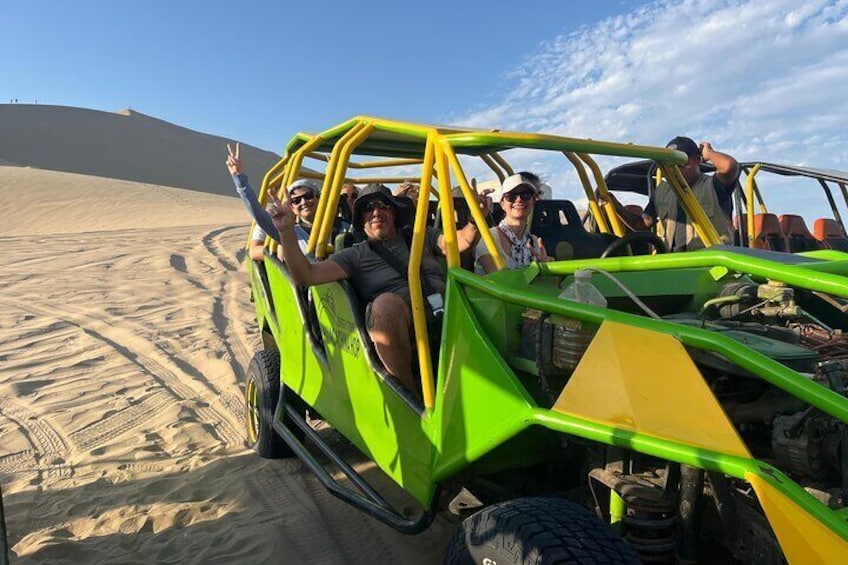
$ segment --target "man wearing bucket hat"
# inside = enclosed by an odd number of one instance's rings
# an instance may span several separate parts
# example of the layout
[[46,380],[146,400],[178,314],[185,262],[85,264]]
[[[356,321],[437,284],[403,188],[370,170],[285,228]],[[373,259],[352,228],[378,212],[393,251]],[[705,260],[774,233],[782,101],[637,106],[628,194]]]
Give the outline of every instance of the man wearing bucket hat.
[[[679,136],[671,140],[666,147],[680,151],[686,154],[688,158],[686,164],[679,166],[680,171],[724,243],[732,243],[733,239],[731,219],[732,213],[732,194],[738,183],[740,168],[737,161],[731,156],[713,149],[709,142],[702,142],[699,146],[691,138]],[[656,188],[641,217],[649,228],[659,219],[664,231],[664,237],[667,247],[673,251],[691,250],[704,247],[689,219],[668,183],[664,180]],[[702,161],[711,163],[717,168],[713,176],[701,172],[700,167]]]
[[[409,259],[409,243],[399,227],[407,223],[412,211],[406,202],[395,197],[386,186],[371,183],[361,191],[355,203],[352,217],[353,229],[362,231],[367,239],[330,256],[328,260],[310,263],[297,245],[294,214],[288,204],[275,199],[270,213],[278,230],[289,269],[296,283],[305,286],[317,285],[349,278],[361,301],[366,304],[366,327],[385,369],[411,391],[418,393],[411,366],[413,333],[407,270]],[[426,229],[420,275],[428,304],[434,312],[440,307],[445,288],[444,272],[436,257],[445,255],[445,238],[433,228]],[[471,248],[479,235],[474,224],[457,231],[459,251]]]

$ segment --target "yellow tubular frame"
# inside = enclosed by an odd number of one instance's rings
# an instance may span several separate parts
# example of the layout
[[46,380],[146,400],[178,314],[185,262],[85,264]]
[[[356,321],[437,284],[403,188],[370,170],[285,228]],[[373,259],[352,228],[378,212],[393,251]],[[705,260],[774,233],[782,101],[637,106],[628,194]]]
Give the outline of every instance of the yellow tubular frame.
[[697,234],[706,247],[714,245],[721,244],[721,240],[715,228],[701,207],[682,174],[677,167],[671,167],[667,174],[668,178],[669,184],[678,196],[678,200],[684,204],[686,212],[694,222],[693,225]]
[[613,233],[619,237],[625,236],[625,231],[609,196],[609,191],[603,175],[599,166],[591,156],[585,153],[577,153],[576,155],[592,170],[598,189],[604,200],[610,204],[605,207],[607,214]]
[[479,230],[486,247],[499,270],[505,268],[503,259],[498,251],[493,237],[489,230],[486,228],[487,224],[479,205],[477,195],[468,183],[465,175],[458,158],[452,148],[447,154],[451,165],[459,182],[459,186],[468,206],[473,219],[476,225],[481,227]]
[[460,265],[457,243],[456,221],[450,182],[450,176],[447,159],[447,154],[452,153],[452,149],[447,141],[440,139],[435,152],[435,163],[439,184],[439,198],[441,205],[442,225],[448,268],[454,268]]
[[497,163],[490,155],[486,154],[481,154],[480,157],[489,167],[496,174],[498,178],[501,183],[505,180],[506,176],[503,170],[499,167]]
[[339,142],[335,145],[331,154],[328,159],[325,169],[324,181],[322,184],[322,196],[319,200],[313,224],[313,229],[310,233],[309,241],[307,243],[307,252],[314,252],[320,239],[321,227],[334,178],[339,155],[345,142],[354,134],[361,129],[361,122],[353,125],[349,131],[340,138]]
[[[269,186],[273,186],[272,177],[278,173],[280,169],[285,170],[285,167],[289,159],[289,155],[284,155],[264,176],[260,186],[260,190],[257,198],[260,204],[264,206],[267,200],[267,190]],[[246,249],[249,249],[252,239],[252,234],[256,224],[255,220],[251,224],[250,231],[247,238]],[[269,246],[273,240],[268,236],[266,235],[265,246]]]
[[[307,246],[307,253],[314,253],[320,240],[321,228],[329,198],[329,190],[332,186],[332,182],[335,176],[338,160],[344,146],[350,138],[363,128],[362,122],[352,125],[350,130],[343,135],[335,145],[329,159],[326,169],[324,183],[322,187],[322,196],[319,200],[313,225]],[[314,229],[316,225],[319,229]]]
[[756,164],[746,178],[747,225],[748,246],[753,248],[755,227],[755,210],[754,195],[755,189],[758,193],[755,177],[762,165]]
[[[333,177],[328,194],[323,195],[321,200],[325,202],[323,215],[320,219],[320,234],[317,241],[325,244],[313,252],[318,259],[326,257],[328,240],[331,234],[340,195],[340,188],[344,180],[348,161],[354,149],[366,139],[374,129],[374,125],[365,120],[359,128],[351,128],[355,133],[339,143],[343,147],[336,158]],[[310,234],[309,251],[313,250],[312,234]]]
[[304,158],[306,154],[316,147],[321,144],[324,140],[321,136],[314,136],[294,153],[288,166],[285,171],[284,182],[282,188],[285,189],[296,180]]
[[414,178],[414,175],[396,177],[391,176],[381,177],[355,177],[345,176],[345,182],[351,182],[357,184],[379,183],[384,184],[399,184],[412,178]]
[[760,190],[755,182],[754,188],[754,192],[763,213],[769,213],[765,203]]
[[514,174],[514,171],[507,161],[500,155],[496,152],[493,152],[487,155],[491,156],[501,167],[502,167],[508,177]]
[[[426,409],[432,409],[434,405],[435,394],[433,372],[430,350],[429,337],[424,309],[424,298],[421,283],[420,269],[423,255],[424,233],[427,228],[428,204],[429,200],[422,193],[417,200],[414,222],[414,235],[410,251],[410,259],[407,273],[412,309],[413,322],[419,363],[423,400]],[[435,144],[436,136],[434,131],[428,135],[428,139],[425,151],[421,181],[422,186],[429,186],[432,180],[435,156]]]
[[[287,166],[283,172],[280,188],[285,191],[289,185],[293,183],[296,179],[304,158],[306,154],[310,152],[316,147],[321,144],[324,140],[320,135],[316,135],[299,148],[292,156]],[[276,252],[276,245],[272,245],[272,251]]]
[[359,163],[349,163],[348,168],[358,169],[377,168],[384,167],[397,166],[421,164],[424,162],[420,159],[404,158],[398,158],[396,159],[389,159]]
[[562,153],[572,164],[575,168],[587,197],[589,208],[596,220],[599,228],[602,233],[610,233],[610,229],[605,217],[601,212],[599,205],[592,189],[582,161],[573,153],[564,151]]

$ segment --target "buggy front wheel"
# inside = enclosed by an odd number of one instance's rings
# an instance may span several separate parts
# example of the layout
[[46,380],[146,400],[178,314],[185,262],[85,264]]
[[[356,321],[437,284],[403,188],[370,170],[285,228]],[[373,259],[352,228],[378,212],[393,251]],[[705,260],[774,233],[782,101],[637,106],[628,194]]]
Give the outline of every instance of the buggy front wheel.
[[584,565],[609,564],[639,564],[638,559],[633,549],[612,530],[583,507],[565,500],[556,498],[521,498],[488,507],[465,519],[448,547],[444,561],[445,565],[459,565],[487,563],[533,564],[568,563]]
[[247,428],[247,444],[263,458],[273,459],[292,456],[293,452],[273,428],[274,415],[280,395],[280,353],[275,350],[263,350],[256,353],[250,363],[246,377],[245,396],[245,413]]

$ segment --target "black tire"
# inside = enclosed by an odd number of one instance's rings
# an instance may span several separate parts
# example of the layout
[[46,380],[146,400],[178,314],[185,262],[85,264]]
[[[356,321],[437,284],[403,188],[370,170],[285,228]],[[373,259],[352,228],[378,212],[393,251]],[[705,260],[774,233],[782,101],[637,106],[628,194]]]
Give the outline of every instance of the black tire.
[[605,564],[638,564],[639,560],[634,550],[613,531],[583,507],[562,499],[552,498],[522,498],[491,506],[474,514],[464,521],[448,546],[444,561],[445,565],[488,564],[519,564],[534,565],[567,563],[584,565]]
[[294,456],[293,452],[273,428],[274,415],[280,395],[280,353],[276,350],[263,350],[256,353],[250,363],[246,377],[245,396],[245,412],[247,428],[247,444],[263,458],[274,459]]

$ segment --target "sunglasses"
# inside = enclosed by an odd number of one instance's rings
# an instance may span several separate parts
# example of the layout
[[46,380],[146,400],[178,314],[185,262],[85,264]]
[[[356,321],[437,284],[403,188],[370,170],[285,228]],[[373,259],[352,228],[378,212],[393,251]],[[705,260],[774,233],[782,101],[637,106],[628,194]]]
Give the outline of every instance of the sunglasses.
[[373,200],[375,201],[368,202],[365,207],[365,212],[372,212],[376,210],[388,210],[393,208],[393,206],[382,201],[378,200]]
[[291,198],[292,205],[299,205],[302,201],[307,202],[312,201],[315,197],[315,193],[309,192],[304,194]]
[[514,203],[519,197],[522,202],[527,202],[535,197],[535,193],[531,191],[521,191],[517,192],[510,192],[504,195],[504,198],[511,203]]
[[351,192],[349,193],[342,193],[342,195],[346,198],[350,199],[354,199],[358,197],[358,193],[356,192]]

